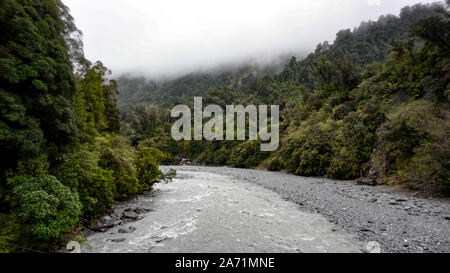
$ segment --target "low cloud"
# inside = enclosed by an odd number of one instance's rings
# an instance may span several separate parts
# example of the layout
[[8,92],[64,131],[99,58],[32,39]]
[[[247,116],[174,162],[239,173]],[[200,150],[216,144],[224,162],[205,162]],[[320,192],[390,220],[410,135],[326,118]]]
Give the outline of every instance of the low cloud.
[[197,70],[207,70],[217,66],[243,62],[250,60],[262,63],[271,61],[279,55],[288,54],[298,55],[314,49],[315,45],[324,40],[333,41],[337,31],[358,26],[361,21],[375,20],[382,14],[398,14],[403,6],[415,4],[418,0],[339,0],[279,0],[275,1],[263,0],[157,0],[97,0],[93,1],[79,0],[62,0],[71,10],[78,28],[84,32],[85,51],[90,60],[101,60],[117,75],[128,73],[134,73],[153,78],[187,73]]

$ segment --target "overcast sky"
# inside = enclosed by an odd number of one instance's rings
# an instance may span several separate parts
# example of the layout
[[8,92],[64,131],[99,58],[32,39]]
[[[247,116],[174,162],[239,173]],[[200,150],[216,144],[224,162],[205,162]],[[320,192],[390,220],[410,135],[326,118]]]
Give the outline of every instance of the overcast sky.
[[99,60],[112,70],[115,76],[125,73],[139,73],[154,78],[166,75],[177,75],[224,64],[242,61],[252,58],[262,62],[285,53],[293,54],[313,50],[318,43],[326,40],[333,41],[337,31],[358,26],[361,21],[375,20],[382,14],[398,14],[402,7],[420,2],[433,2],[416,0],[89,0],[62,0],[70,9],[78,27],[84,34],[85,53],[91,61]]

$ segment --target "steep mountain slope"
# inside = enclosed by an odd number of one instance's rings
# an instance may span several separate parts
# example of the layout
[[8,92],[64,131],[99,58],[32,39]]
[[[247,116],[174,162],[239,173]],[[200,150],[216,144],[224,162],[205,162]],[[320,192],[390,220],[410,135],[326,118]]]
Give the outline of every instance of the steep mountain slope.
[[355,28],[353,31],[349,29],[339,31],[333,44],[331,44],[327,41],[319,44],[314,52],[301,61],[294,59],[285,67],[284,71],[274,77],[278,82],[294,81],[306,85],[312,89],[318,87],[320,75],[317,67],[321,56],[326,55],[331,59],[347,60],[353,64],[361,71],[367,65],[372,63],[385,61],[392,49],[392,40],[407,40],[411,35],[410,30],[412,26],[420,20],[436,14],[435,9],[439,4],[426,5],[418,4],[412,7],[408,6],[402,9],[399,16],[389,15],[381,15],[377,21],[362,22],[359,27]]

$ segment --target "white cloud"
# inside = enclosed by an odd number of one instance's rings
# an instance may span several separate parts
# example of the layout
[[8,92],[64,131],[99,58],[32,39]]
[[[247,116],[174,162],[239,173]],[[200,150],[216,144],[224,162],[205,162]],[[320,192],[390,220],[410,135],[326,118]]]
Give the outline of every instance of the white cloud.
[[371,6],[377,6],[381,5],[381,0],[367,0],[367,4]]
[[401,0],[389,1],[367,0],[184,0],[62,0],[70,8],[78,26],[84,33],[85,50],[89,59],[102,61],[116,73],[140,72],[153,77],[164,75],[188,72],[197,69],[238,61],[248,58],[267,59],[285,52],[299,52],[313,49],[316,44],[324,40],[334,40],[335,33],[340,29],[356,27],[362,20],[377,19],[381,14],[392,13],[398,14],[401,7],[418,2],[418,0]]

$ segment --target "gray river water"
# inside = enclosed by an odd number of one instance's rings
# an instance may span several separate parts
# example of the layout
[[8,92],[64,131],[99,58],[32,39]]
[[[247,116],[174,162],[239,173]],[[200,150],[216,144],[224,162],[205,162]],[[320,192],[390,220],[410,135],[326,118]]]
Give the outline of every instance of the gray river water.
[[[205,172],[178,170],[176,178],[170,184],[158,184],[152,193],[138,197],[131,205],[151,211],[141,215],[142,219],[115,227],[103,233],[94,233],[88,236],[86,243],[82,245],[82,252],[121,252],[168,253],[172,252],[193,253],[211,252],[242,253],[268,252],[287,253],[312,252],[316,253],[327,252],[361,252],[366,244],[357,240],[350,235],[337,232],[334,226],[319,214],[313,214],[302,211],[295,203],[284,200],[276,193],[253,184],[228,176]],[[131,226],[134,231],[130,233],[120,233],[119,229],[129,229]],[[118,204],[116,209],[123,209],[131,204]]]

